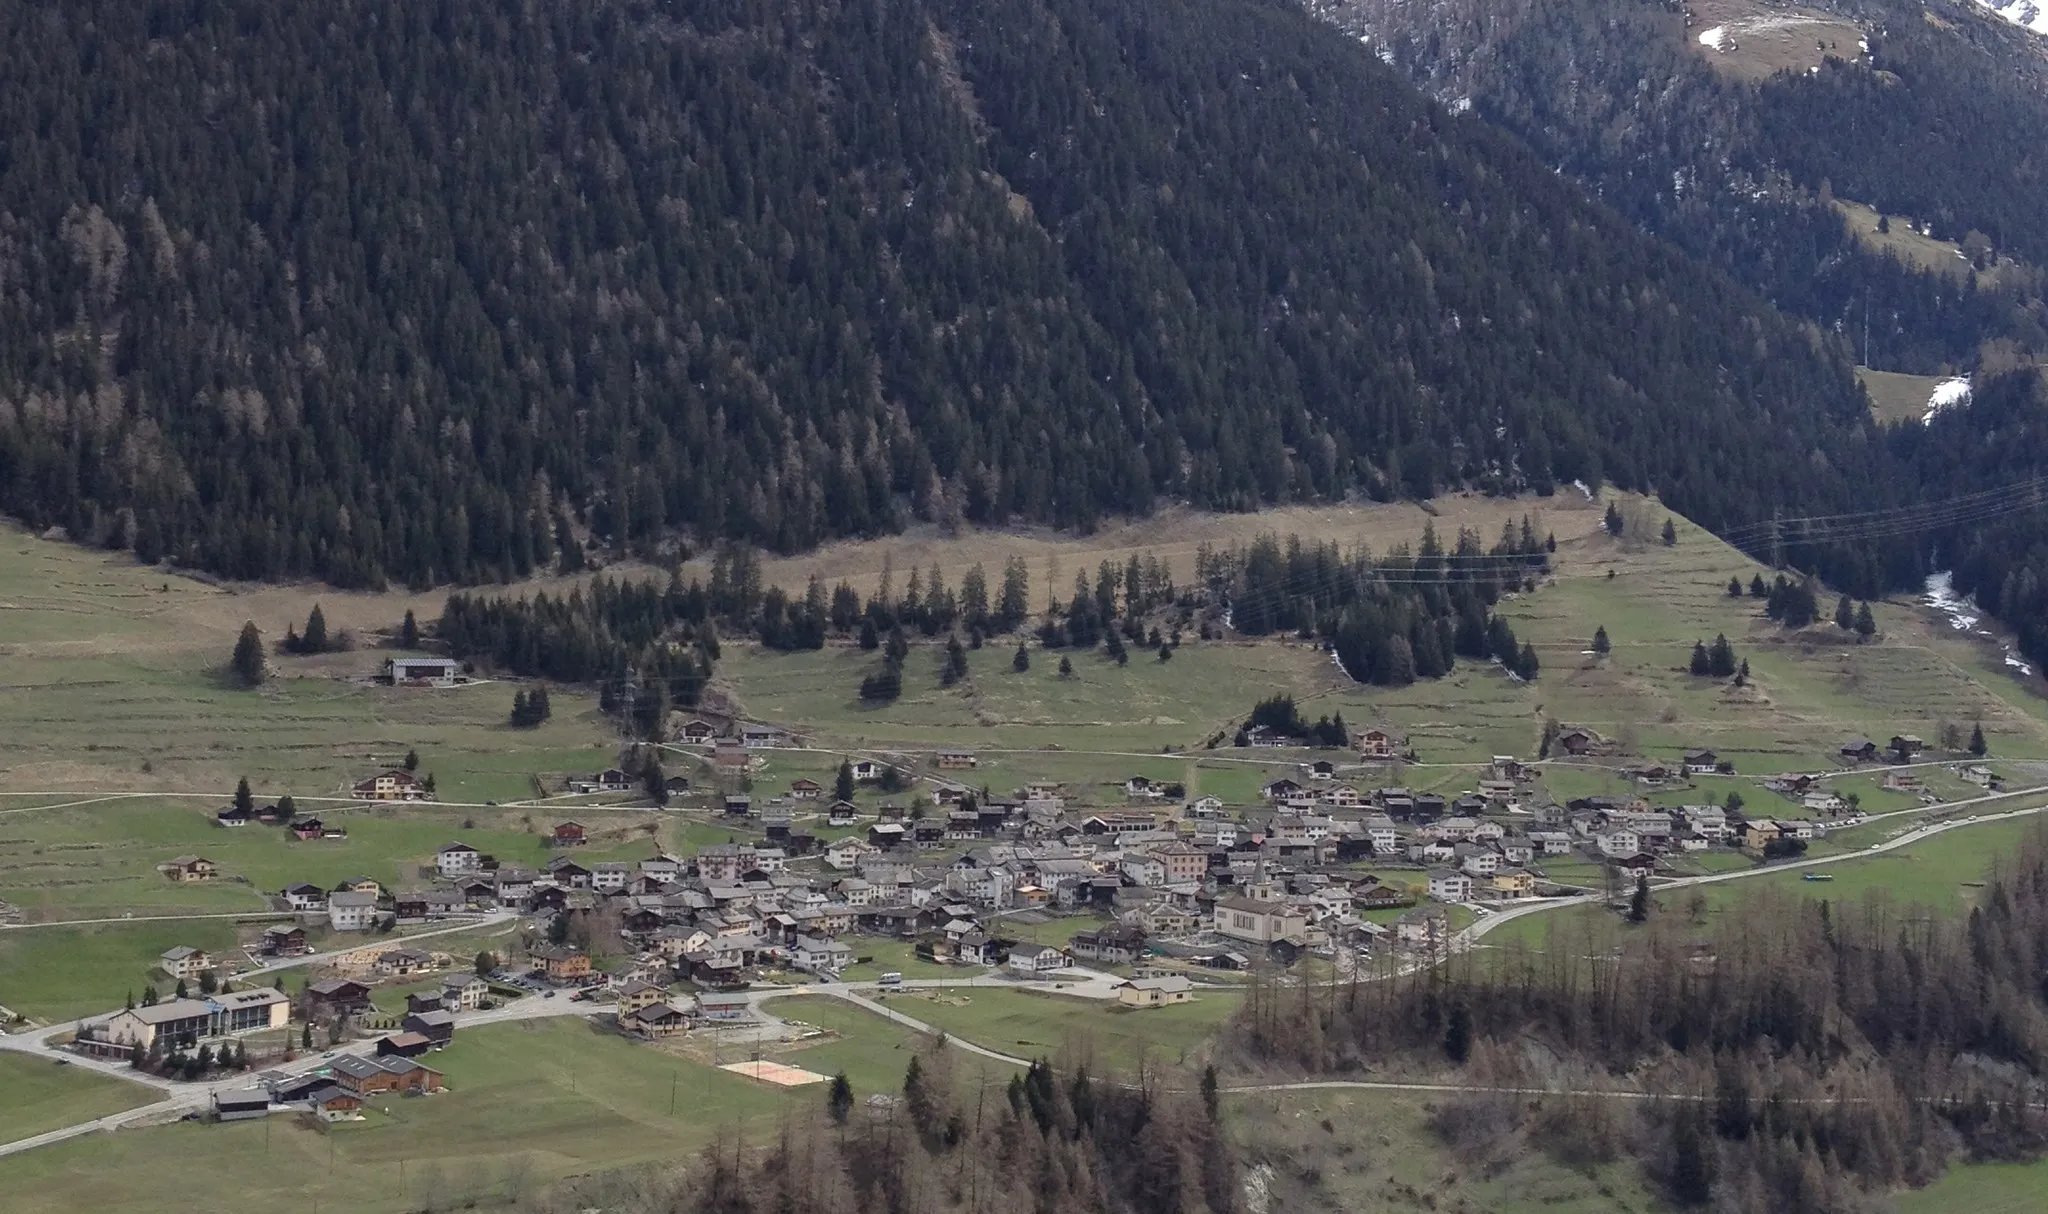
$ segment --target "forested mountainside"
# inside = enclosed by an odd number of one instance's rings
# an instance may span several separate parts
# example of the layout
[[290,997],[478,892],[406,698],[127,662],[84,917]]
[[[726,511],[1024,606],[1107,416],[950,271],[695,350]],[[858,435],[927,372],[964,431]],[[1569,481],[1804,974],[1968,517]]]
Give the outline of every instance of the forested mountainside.
[[1075,526],[1170,499],[1226,509],[1364,491],[1383,497],[1460,485],[1544,491],[1572,478],[1650,488],[1710,527],[1881,500],[1896,484],[1840,348],[1594,205],[1502,134],[1448,115],[1362,49],[1281,0],[673,0],[65,0],[0,1],[0,511],[74,536],[239,577],[318,575],[345,585],[485,579],[527,573],[582,538],[645,551],[672,535],[743,538],[785,550],[926,518]]
[[[2048,353],[2048,316],[2039,266],[2048,265],[2048,86],[2042,41],[1963,1],[1849,0],[1834,6],[1866,29],[1869,52],[1843,44],[1816,70],[1751,82],[1720,75],[1698,51],[1678,0],[1333,0],[1313,7],[1358,34],[1445,103],[1465,101],[1632,220],[1756,287],[1781,308],[1844,334],[1873,367],[1925,374]],[[2026,263],[1988,278],[1914,268],[1857,242],[1831,203],[1835,195],[1910,217],[1939,238],[1969,245],[1985,262],[2002,252]]]

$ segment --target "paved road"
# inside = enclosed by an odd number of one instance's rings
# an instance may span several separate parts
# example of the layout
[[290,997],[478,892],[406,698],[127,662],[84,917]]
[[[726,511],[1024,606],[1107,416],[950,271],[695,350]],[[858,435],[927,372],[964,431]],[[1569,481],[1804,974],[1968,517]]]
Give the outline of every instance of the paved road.
[[[1952,830],[2003,821],[2048,812],[2048,804],[1956,819],[1915,828],[1895,837],[1860,850],[1766,865],[1761,867],[1663,881],[1652,886],[1655,892],[1761,877],[1782,872],[1830,866],[1890,852]],[[1599,902],[1601,895],[1591,894],[1545,900],[1501,909],[1465,928],[1452,947],[1465,947],[1508,922],[1565,907]],[[2048,787],[2030,789],[1955,802],[1920,810],[1902,810],[1883,815],[1873,815],[1865,822],[1907,814],[1958,808],[2048,792]]]

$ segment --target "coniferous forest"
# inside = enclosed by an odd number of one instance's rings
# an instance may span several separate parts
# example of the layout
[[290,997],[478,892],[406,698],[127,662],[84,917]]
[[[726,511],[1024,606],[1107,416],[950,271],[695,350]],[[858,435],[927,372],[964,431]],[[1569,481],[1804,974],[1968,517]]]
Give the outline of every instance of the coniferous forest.
[[1082,0],[547,3],[4,0],[0,43],[23,69],[0,74],[0,511],[79,539],[239,577],[318,576],[346,586],[492,580],[580,560],[584,543],[626,552],[736,538],[785,551],[925,520],[1076,526],[1175,499],[1221,510],[1363,493],[1387,499],[1459,486],[1543,492],[1568,480],[1650,489],[1710,527],[1865,504],[1897,485],[1837,341],[1780,316],[1741,287],[1632,229],[1498,132],[1448,115],[1362,49],[1279,0]]

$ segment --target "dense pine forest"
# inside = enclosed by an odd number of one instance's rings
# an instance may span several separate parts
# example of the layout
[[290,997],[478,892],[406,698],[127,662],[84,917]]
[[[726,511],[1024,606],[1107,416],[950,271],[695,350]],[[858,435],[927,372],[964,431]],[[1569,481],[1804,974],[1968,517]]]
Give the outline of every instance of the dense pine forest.
[[1896,490],[1840,344],[1781,317],[1732,282],[1639,234],[1499,133],[1447,115],[1361,48],[1278,0],[900,0],[514,3],[0,0],[0,43],[18,69],[0,76],[0,511],[79,539],[239,577],[319,576],[346,586],[493,580],[580,561],[584,545],[639,552],[739,538],[783,551],[923,520],[1087,525],[1173,499],[1224,510],[1358,493],[1394,498],[1459,486],[1542,492],[1572,479],[1650,489],[1710,527],[1858,504]]
[[[1457,0],[1424,6],[1388,0],[1331,0],[1314,6],[1348,29],[1365,29],[1418,83],[1445,101],[1467,99],[1475,113],[1511,133],[1628,219],[1762,291],[1776,306],[1824,325],[1874,367],[1924,374],[1988,361],[1997,369],[2048,352],[2048,308],[2040,266],[2048,265],[2048,192],[2038,135],[2048,124],[2048,70],[2025,35],[1958,2],[1939,25],[1906,0],[1861,0],[1836,6],[1870,30],[1868,59],[1846,43],[1814,74],[1781,74],[1758,84],[1723,78],[1692,45],[1679,0]],[[1982,282],[1914,267],[1858,243],[1830,202],[1836,194],[1911,218],[1937,237],[1966,246],[1986,263],[2000,252],[2023,261]]]
[[1592,1092],[1617,1089],[1657,1093],[1666,1099],[1622,1102],[1590,1096],[1538,1100],[1478,1093],[1440,1109],[1436,1126],[1453,1145],[1489,1152],[1527,1143],[1577,1167],[1632,1157],[1675,1204],[1737,1210],[1856,1211],[1890,1188],[1928,1183],[1953,1159],[2033,1159],[2048,1149],[2040,1086],[2048,1073],[2048,997],[2039,960],[2048,954],[2048,836],[2036,833],[1992,877],[1965,919],[1931,918],[1877,896],[1852,904],[1785,896],[1747,899],[1706,928],[1703,909],[1646,899],[1619,941],[1559,929],[1537,950],[1508,945],[1413,973],[1316,992],[1259,986],[1236,1022],[1236,1039],[1250,1057],[1325,1075],[1412,1062],[1453,1069],[1462,1084]]

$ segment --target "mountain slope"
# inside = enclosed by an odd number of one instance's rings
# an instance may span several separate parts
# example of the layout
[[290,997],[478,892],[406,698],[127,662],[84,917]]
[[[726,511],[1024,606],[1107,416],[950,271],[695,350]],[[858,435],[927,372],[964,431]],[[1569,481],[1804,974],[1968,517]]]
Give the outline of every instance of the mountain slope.
[[319,575],[345,584],[509,577],[547,563],[572,535],[645,550],[677,531],[796,548],[921,517],[1079,525],[1171,497],[1221,509],[1349,493],[1422,494],[1450,484],[1545,490],[1559,479],[1653,487],[1709,525],[1767,516],[1771,501],[1823,510],[1890,479],[1840,350],[1594,206],[1504,137],[1444,112],[1291,6],[1259,0],[985,0],[536,2],[0,2],[0,349],[0,509],[99,542],[242,576]]
[[[1938,272],[1909,265],[1858,242],[1833,204],[1835,194],[1912,218],[1938,237],[1979,248],[1985,265],[2002,252],[2038,266],[2048,263],[2048,181],[2039,131],[2048,128],[2048,67],[2037,39],[1999,24],[1963,0],[1939,5],[1946,17],[1903,0],[1860,0],[1835,6],[1865,29],[1870,52],[1839,41],[1815,69],[1751,80],[1719,72],[1677,0],[1445,0],[1425,5],[1396,0],[1337,0],[1318,8],[1344,29],[1367,36],[1424,87],[1446,101],[1462,99],[1636,222],[1762,291],[1779,307],[1842,332],[1878,368],[1931,375],[2012,354],[2048,354],[2048,313],[2040,271],[2017,266],[1990,276]],[[1787,4],[1761,0],[1744,8],[1762,25]]]

